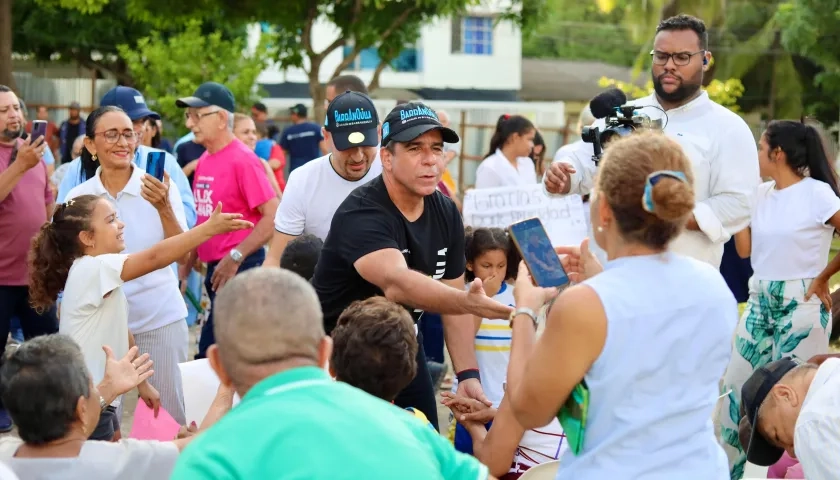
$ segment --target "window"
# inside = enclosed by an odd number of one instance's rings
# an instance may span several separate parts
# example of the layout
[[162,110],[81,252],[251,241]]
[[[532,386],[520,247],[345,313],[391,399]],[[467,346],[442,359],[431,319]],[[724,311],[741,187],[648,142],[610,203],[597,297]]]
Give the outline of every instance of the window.
[[[419,62],[419,53],[417,49],[413,47],[406,47],[390,65],[391,70],[399,72],[418,72],[420,67]],[[348,68],[351,71],[375,70],[381,61],[376,47],[371,47],[361,51]],[[343,50],[345,57],[351,53],[354,47],[350,46],[345,46]]]
[[452,52],[474,55],[493,55],[493,32],[494,22],[492,17],[468,16],[466,17],[454,17],[452,20]]

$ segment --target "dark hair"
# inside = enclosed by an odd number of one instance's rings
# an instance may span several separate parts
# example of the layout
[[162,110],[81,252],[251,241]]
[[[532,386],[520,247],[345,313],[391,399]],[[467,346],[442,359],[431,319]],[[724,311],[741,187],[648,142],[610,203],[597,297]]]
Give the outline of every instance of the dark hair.
[[0,84],[0,93],[7,93],[12,92],[13,94],[13,90],[10,87],[6,86],[8,85]]
[[89,398],[91,394],[91,380],[80,348],[71,338],[64,335],[54,334],[38,337],[24,342],[6,358],[0,371],[0,383],[3,387],[2,400],[17,427],[20,438],[29,445],[42,445],[64,438],[69,432],[71,425],[79,420],[76,407],[79,397]]
[[[541,162],[544,157],[546,150],[546,145],[544,139],[539,130],[537,130],[533,141],[534,147],[531,154],[531,157],[535,164]],[[536,149],[539,145],[543,147],[539,154],[535,153]],[[537,154],[539,157],[537,159]]]
[[663,31],[671,31],[692,30],[697,34],[699,41],[699,47],[703,50],[708,50],[708,34],[705,23],[700,19],[690,15],[680,14],[661,21],[655,30],[657,34]]
[[784,152],[788,166],[801,176],[809,176],[814,179],[824,182],[829,185],[836,195],[840,196],[837,177],[827,157],[821,136],[815,127],[799,122],[784,120],[776,120],[769,123],[764,133],[764,137],[771,151],[777,148]]
[[368,95],[368,90],[364,82],[358,77],[351,74],[338,76],[327,83],[327,86],[333,86],[337,93],[342,93],[348,90]]
[[[86,120],[86,129],[85,134],[89,139],[94,139],[96,127],[102,116],[110,112],[124,112],[120,107],[114,106],[104,106],[96,109],[90,113]],[[80,157],[81,161],[81,166],[79,176],[79,184],[94,176],[98,165],[97,161],[94,160],[92,155],[85,146],[82,149]]]
[[332,333],[334,347],[331,360],[331,366],[339,380],[386,401],[392,401],[415,377],[417,369],[416,355],[419,348],[412,318],[405,308],[382,297],[377,296],[354,302],[342,312]]
[[[490,228],[484,227],[474,228],[469,226],[465,228],[465,254],[466,262],[475,262],[476,259],[487,251],[496,250],[501,250],[506,253],[507,261],[507,266],[506,279],[516,278],[520,258],[509,236],[506,231],[500,228]],[[465,280],[470,281],[475,280],[475,274],[468,269],[465,272]]]
[[255,102],[252,106],[252,108],[258,111],[263,113],[267,113],[268,111],[266,105],[261,102]]
[[511,135],[516,134],[523,135],[530,131],[535,130],[533,123],[525,117],[518,115],[512,115],[504,114],[497,120],[496,128],[490,141],[490,148],[485,158],[494,154],[497,149],[501,149]]
[[[647,246],[652,249],[663,250],[682,230],[695,205],[694,180],[690,161],[678,143],[658,131],[645,131],[614,140],[605,151],[599,166],[597,181],[599,201],[606,201],[613,212],[617,227],[621,235],[626,241]],[[662,174],[656,181],[649,180],[649,175],[659,171],[678,172],[685,176],[685,181]],[[652,210],[646,210],[642,205],[649,182]]]
[[295,238],[288,243],[281,256],[280,261],[280,267],[296,273],[305,279],[310,280],[313,276],[323,245],[323,241],[317,236],[310,234],[305,234]]
[[32,241],[28,256],[30,280],[29,285],[29,295],[32,306],[39,311],[43,311],[54,304],[59,293],[64,289],[70,269],[74,260],[83,255],[83,248],[79,238],[79,232],[90,231],[90,217],[100,197],[93,195],[82,195],[56,206],[52,222],[46,222]]
[[150,117],[145,117],[144,122],[150,127],[155,129],[155,133],[151,140],[151,147],[158,149],[160,148],[161,140],[161,134],[160,129],[157,124],[157,122],[154,118]]
[[255,125],[258,136],[263,137],[268,137],[268,130],[264,122],[257,122]]

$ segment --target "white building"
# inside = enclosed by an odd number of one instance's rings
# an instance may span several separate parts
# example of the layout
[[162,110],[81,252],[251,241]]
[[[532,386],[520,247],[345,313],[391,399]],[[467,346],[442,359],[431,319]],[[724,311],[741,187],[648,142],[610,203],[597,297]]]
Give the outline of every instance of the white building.
[[[384,90],[394,89],[407,90],[424,99],[482,101],[516,101],[521,85],[521,34],[517,26],[508,21],[496,22],[495,15],[503,9],[498,6],[483,5],[472,7],[465,16],[441,19],[424,27],[416,45],[409,45],[393,64],[394,68],[385,68],[380,77],[380,88]],[[303,69],[295,68],[282,71],[275,66],[264,71],[258,79],[269,98],[309,98],[308,77]],[[364,50],[342,74],[350,73],[358,76],[369,83],[380,60],[375,47]],[[338,37],[339,32],[334,25],[323,20],[314,23],[312,34],[313,50],[321,52]],[[322,83],[329,81],[335,70],[352,47],[347,45],[334,51],[325,58],[320,69],[319,78]],[[255,26],[251,33],[254,43],[259,38],[260,26]]]

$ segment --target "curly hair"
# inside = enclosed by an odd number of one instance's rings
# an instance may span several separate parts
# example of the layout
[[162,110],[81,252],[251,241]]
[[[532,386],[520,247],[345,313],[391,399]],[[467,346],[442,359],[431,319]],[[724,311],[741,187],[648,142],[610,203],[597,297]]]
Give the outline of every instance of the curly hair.
[[[695,204],[694,183],[690,161],[678,143],[659,132],[641,132],[615,140],[609,145],[599,166],[598,185],[598,196],[602,196],[612,210],[619,230],[625,240],[645,245],[654,249],[662,249],[682,231]],[[643,208],[643,198],[650,174],[663,170],[681,172],[687,177],[685,181],[665,176],[660,177],[651,188],[652,213]]]
[[75,259],[83,255],[83,248],[79,238],[79,232],[90,231],[90,217],[100,197],[93,195],[82,195],[57,206],[53,216],[53,221],[45,223],[32,241],[28,257],[29,270],[30,274],[29,289],[30,302],[37,311],[42,312],[54,304],[58,295],[64,288],[71,267]]
[[417,371],[416,356],[419,348],[411,316],[403,307],[382,297],[372,297],[363,301],[355,301],[342,312],[332,333],[334,346],[331,363],[337,379],[377,397],[390,402],[413,380]]

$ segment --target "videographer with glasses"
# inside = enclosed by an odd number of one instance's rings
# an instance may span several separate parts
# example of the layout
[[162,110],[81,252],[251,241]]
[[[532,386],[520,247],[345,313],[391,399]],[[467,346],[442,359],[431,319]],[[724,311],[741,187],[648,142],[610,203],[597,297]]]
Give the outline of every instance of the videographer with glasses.
[[[651,73],[655,94],[630,102],[652,117],[661,109],[664,113],[664,132],[682,146],[691,161],[695,179],[696,205],[687,225],[687,230],[673,241],[671,250],[720,267],[725,242],[735,233],[748,225],[750,212],[750,196],[760,181],[756,140],[748,126],[737,114],[712,101],[702,87],[704,72],[708,70],[712,56],[708,48],[708,34],[703,20],[687,15],[679,15],[662,21],[657,28],[652,53]],[[554,161],[542,180],[548,194],[590,194],[598,164],[592,160],[594,152],[593,143],[580,143],[577,149]],[[599,120],[593,125],[603,130],[606,122]]]
[[[194,141],[206,148],[195,169],[193,186],[197,212],[197,225],[207,221],[218,203],[222,203],[225,212],[242,214],[244,220],[252,221],[254,229],[247,229],[216,236],[200,246],[191,254],[182,269],[182,279],[190,271],[197,259],[208,264],[204,283],[212,303],[217,291],[239,272],[260,266],[265,258],[264,245],[270,240],[274,230],[274,219],[279,201],[266,176],[262,162],[251,149],[235,137],[233,132],[235,101],[229,89],[219,83],[207,82],[199,86],[192,96],[177,100],[177,106],[185,109],[186,124],[195,136]],[[213,308],[202,328],[197,358],[204,358],[208,347],[215,343],[213,331]]]

